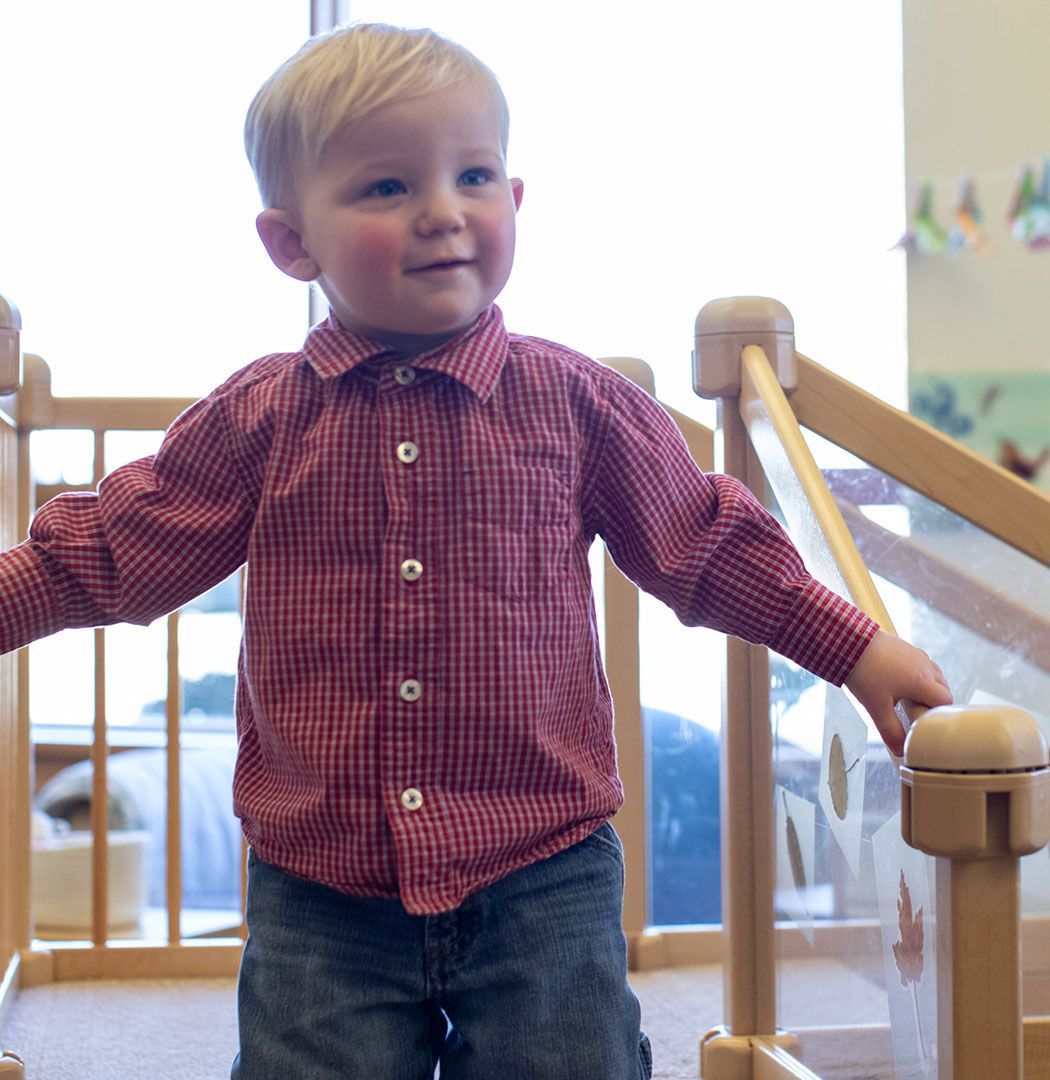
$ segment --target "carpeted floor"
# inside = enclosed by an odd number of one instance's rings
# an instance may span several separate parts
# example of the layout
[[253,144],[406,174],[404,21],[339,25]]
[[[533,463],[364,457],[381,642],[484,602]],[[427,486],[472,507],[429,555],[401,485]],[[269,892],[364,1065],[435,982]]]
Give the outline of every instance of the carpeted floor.
[[[13,1051],[27,1061],[26,1080],[227,1080],[237,1041],[234,983],[226,978],[189,980],[138,980],[131,982],[56,983],[27,990],[17,996],[0,1031],[0,1048]],[[633,973],[630,981],[642,1003],[642,1021],[654,1050],[654,1080],[698,1080],[700,1039],[704,1032],[726,1021],[722,1007],[722,968],[715,965]],[[887,1023],[885,994],[865,975],[838,961],[812,958],[780,961],[778,1012],[782,1026],[801,1032],[834,1020],[844,1032]],[[824,1077],[882,1079],[894,1075],[890,1048],[879,1045],[864,1065],[852,1043],[840,1043],[819,1070]]]
[[235,984],[230,979],[59,982],[22,991],[15,1000],[0,1036],[4,1048],[16,1052],[26,1063],[26,1080],[229,1080],[229,1065],[236,1047]]
[[[141,980],[130,982],[56,983],[23,991],[15,1001],[0,1036],[2,1046],[19,1054],[27,1063],[26,1080],[227,1080],[236,1042],[234,983],[230,980],[197,979],[193,980]],[[721,1021],[721,970],[715,966],[640,973],[631,978],[643,1007],[643,1023],[653,1043],[655,1060],[654,1080],[697,1080],[699,1035]]]

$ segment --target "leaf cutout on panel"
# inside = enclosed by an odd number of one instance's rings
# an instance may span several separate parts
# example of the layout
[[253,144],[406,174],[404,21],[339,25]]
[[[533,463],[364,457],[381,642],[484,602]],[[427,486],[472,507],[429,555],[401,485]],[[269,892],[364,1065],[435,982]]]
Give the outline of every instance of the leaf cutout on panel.
[[828,785],[834,810],[840,820],[844,820],[848,810],[848,794],[847,769],[840,735],[836,732],[831,739],[829,749],[828,772]]
[[800,890],[805,890],[807,886],[805,870],[801,846],[794,821],[788,809],[786,795],[784,799],[786,826],[786,837],[792,874],[795,885]]
[[924,965],[923,952],[924,936],[922,907],[913,915],[911,897],[902,868],[900,875],[900,897],[897,901],[898,921],[900,932],[900,940],[891,946],[903,988],[922,979]]

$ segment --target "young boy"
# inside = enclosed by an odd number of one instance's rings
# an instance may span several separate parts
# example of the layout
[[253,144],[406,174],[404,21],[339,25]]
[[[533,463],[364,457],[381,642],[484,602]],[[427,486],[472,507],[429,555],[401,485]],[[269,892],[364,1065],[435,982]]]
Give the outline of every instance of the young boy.
[[951,700],[937,666],[814,581],[775,522],[734,479],[698,472],[668,416],[623,377],[554,343],[508,334],[493,303],[510,274],[522,181],[506,177],[507,108],[494,76],[469,53],[429,32],[360,25],[310,41],[262,87],[247,117],[246,144],[266,205],[257,222],[265,248],[283,272],[320,285],[332,308],[298,353],[267,356],[245,368],[175,421],[157,455],[114,471],[93,494],[63,495],[38,511],[28,541],[0,557],[0,649],[8,650],[64,627],[150,621],[214,585],[247,560],[250,570],[237,697],[239,752],[233,798],[251,848],[247,940],[239,983],[241,1049],[232,1071],[237,1080],[407,1080],[431,1076],[440,1058],[442,1080],[634,1080],[651,1075],[650,1053],[627,981],[621,920],[622,852],[608,821],[620,804],[608,690],[600,663],[586,552],[600,534],[621,568],[690,624],[704,624],[771,646],[834,683],[847,682],[896,751],[903,737],[892,706],[902,696],[932,705]]

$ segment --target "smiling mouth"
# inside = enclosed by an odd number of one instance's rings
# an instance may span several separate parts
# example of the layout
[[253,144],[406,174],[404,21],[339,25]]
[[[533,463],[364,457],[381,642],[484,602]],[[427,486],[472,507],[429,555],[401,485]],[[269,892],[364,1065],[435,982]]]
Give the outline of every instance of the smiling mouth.
[[435,272],[450,271],[463,267],[471,265],[472,260],[464,259],[452,259],[454,260],[440,261],[409,269],[409,273]]

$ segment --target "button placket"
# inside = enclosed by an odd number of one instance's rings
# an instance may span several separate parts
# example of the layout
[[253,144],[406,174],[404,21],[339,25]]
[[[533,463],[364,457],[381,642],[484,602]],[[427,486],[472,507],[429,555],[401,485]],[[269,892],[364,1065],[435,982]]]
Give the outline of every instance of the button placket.
[[[388,655],[395,672],[400,668],[397,696],[404,705],[397,724],[392,727],[391,778],[400,790],[398,800],[403,812],[414,813],[424,808],[423,792],[417,787],[400,788],[417,771],[421,749],[418,735],[414,734],[418,725],[427,726],[422,681],[404,673],[411,670],[419,653],[415,633],[420,597],[402,593],[400,600],[391,599],[390,651]],[[425,479],[418,466],[403,474],[398,468],[415,466],[421,455],[420,445],[411,438],[402,438],[394,446],[395,470],[389,474],[391,515],[386,540],[395,553],[392,569],[405,584],[417,581],[423,573],[423,562],[410,553],[419,541],[416,492]],[[402,432],[413,432],[412,419],[420,403],[414,394],[398,395],[391,400],[389,418],[395,428],[408,421]],[[408,365],[399,365],[393,371],[393,381],[405,388],[417,380],[417,371]],[[415,614],[411,616],[405,608],[398,614],[397,607],[409,604]]]

